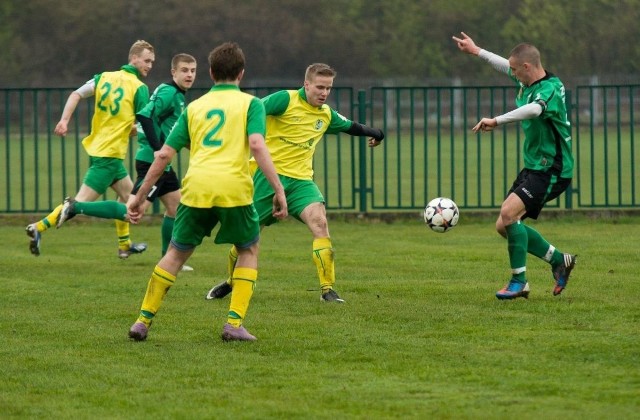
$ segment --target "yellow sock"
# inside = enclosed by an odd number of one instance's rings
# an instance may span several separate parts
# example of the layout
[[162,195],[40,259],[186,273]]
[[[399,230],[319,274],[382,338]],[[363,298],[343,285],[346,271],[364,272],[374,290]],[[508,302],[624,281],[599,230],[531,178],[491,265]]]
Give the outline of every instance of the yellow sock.
[[175,276],[156,265],[149,281],[145,296],[143,300],[138,321],[142,322],[149,326],[153,318],[159,309],[166,294],[176,280],[176,276]]
[[59,216],[63,206],[64,205],[60,204],[48,215],[44,218],[36,223],[36,227],[39,232],[42,232],[56,225]]
[[232,278],[233,273],[238,257],[237,250],[235,246],[232,246],[230,250],[229,249],[228,260],[228,272],[229,276],[227,282],[230,283]]
[[318,238],[313,241],[313,260],[316,266],[322,291],[325,292],[333,287],[335,279],[334,252],[330,238]]
[[130,226],[129,222],[119,220],[115,220],[116,232],[117,232],[119,249],[124,250],[129,250],[131,245],[130,234]]
[[235,327],[239,327],[245,317],[255,286],[257,279],[257,269],[242,267],[236,267],[233,272],[231,282],[232,288],[232,292],[227,322]]

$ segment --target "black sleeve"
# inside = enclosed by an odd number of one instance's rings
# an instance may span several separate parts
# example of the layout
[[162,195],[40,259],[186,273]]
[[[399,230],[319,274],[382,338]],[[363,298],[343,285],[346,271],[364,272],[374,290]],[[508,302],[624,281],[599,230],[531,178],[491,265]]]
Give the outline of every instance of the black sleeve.
[[136,118],[142,127],[144,131],[145,136],[149,144],[155,152],[161,149],[163,144],[161,140],[157,137],[154,126],[153,121],[151,118],[136,114]]
[[384,138],[384,133],[379,129],[375,129],[359,123],[354,121],[353,120],[351,127],[345,133],[356,136],[363,136],[372,137],[378,141],[382,141]]

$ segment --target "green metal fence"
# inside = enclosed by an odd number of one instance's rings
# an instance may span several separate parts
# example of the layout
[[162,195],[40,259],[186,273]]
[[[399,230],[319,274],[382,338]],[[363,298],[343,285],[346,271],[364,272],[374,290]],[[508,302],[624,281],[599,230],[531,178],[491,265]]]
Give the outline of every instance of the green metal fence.
[[[515,89],[511,86],[460,87],[377,87],[359,91],[346,87],[333,88],[330,105],[347,117],[383,129],[387,137],[380,147],[370,150],[364,138],[354,138],[344,134],[327,136],[318,146],[314,160],[315,178],[326,198],[328,209],[357,212],[417,210],[435,196],[450,196],[464,209],[494,209],[499,207],[510,184],[521,167],[522,132],[517,124],[504,126],[490,133],[476,134],[469,129],[482,117],[498,115],[514,108]],[[37,89],[0,89],[2,104],[1,127],[4,143],[0,149],[0,172],[5,176],[0,185],[0,213],[19,213],[46,212],[55,207],[66,195],[74,195],[79,188],[89,161],[80,143],[88,133],[93,109],[93,101],[82,101],[72,119],[68,136],[62,138],[52,133],[68,96],[73,89],[67,88]],[[635,164],[640,157],[635,134],[640,113],[640,85],[615,86],[579,86],[567,95],[573,130],[576,170],[571,190],[549,205],[560,208],[627,208],[638,206],[640,191]],[[188,154],[181,154],[175,163],[176,171],[182,176],[188,166]],[[135,141],[131,141],[126,165],[134,177]],[[245,88],[248,93],[262,96],[279,89],[275,87]],[[198,97],[209,89],[191,89],[189,98]],[[105,198],[115,198],[107,192]]]
[[591,207],[620,208],[638,206],[640,198],[640,184],[635,166],[640,160],[640,146],[636,135],[640,122],[640,85],[615,86],[583,86],[577,88],[574,121],[577,128],[574,133],[576,160],[576,177],[579,182],[579,192],[576,205],[580,207]]

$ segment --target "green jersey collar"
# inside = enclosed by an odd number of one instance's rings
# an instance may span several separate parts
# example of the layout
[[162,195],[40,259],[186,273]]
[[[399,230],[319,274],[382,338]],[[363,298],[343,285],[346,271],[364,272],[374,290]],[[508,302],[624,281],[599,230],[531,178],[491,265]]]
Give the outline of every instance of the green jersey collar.
[[183,95],[186,94],[186,90],[184,90],[179,86],[178,85],[174,80],[170,80],[172,81],[166,83],[167,85],[172,86],[178,91],[182,93]]
[[548,80],[553,77],[555,77],[556,76],[552,73],[550,73],[545,70],[545,76],[535,81],[528,86],[526,87],[531,87],[541,82],[541,81]]
[[303,99],[308,103],[306,96],[306,93],[304,87],[303,87],[299,89],[298,92],[301,98]]
[[230,90],[240,90],[238,85],[221,83],[222,84],[216,84],[212,87],[210,91]]
[[298,92],[299,96],[303,99],[306,104],[313,108],[322,109],[323,106],[327,104],[322,104],[321,106],[317,107],[313,106],[309,103],[307,99],[306,94],[304,87],[303,87],[298,90]]
[[126,64],[121,67],[121,70],[134,74],[139,79],[141,78],[139,73],[136,67],[130,64]]

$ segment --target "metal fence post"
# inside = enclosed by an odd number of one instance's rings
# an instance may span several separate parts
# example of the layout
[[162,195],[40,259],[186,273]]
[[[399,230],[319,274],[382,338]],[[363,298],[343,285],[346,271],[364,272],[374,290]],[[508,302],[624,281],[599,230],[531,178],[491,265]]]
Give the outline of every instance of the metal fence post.
[[[367,148],[367,138],[364,136],[360,136],[359,139],[359,192],[359,211],[364,214],[367,210],[367,169],[366,160],[367,156],[366,152]],[[365,90],[358,90],[358,101],[357,105],[358,111],[358,122],[366,125],[366,94]]]
[[[570,90],[565,90],[565,101],[567,112],[567,118],[570,124],[570,133],[572,137],[572,149],[576,149],[573,146],[575,142],[573,138],[573,131],[574,133],[573,125],[574,119],[572,114],[574,109],[572,99],[572,95]],[[569,185],[564,194],[565,198],[565,209],[572,209],[573,205],[573,196],[574,190],[572,186],[573,182]],[[577,165],[577,155],[572,151],[574,158],[574,172]],[[573,175],[573,180],[575,180],[577,176]]]

